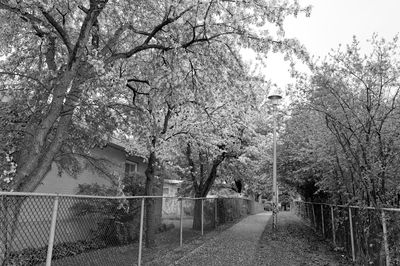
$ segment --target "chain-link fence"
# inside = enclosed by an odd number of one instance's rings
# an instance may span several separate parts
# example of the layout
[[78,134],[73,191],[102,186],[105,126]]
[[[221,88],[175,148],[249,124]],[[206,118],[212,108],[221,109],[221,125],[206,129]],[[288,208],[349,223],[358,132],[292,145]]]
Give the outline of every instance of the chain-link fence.
[[[152,252],[143,248],[146,234],[146,224],[153,223],[155,230],[155,236],[156,246],[162,246],[166,249],[172,249],[205,233],[214,230],[218,226],[228,222],[232,222],[247,215],[262,211],[262,206],[256,202],[243,198],[187,198],[165,197],[105,197],[97,196],[8,193],[0,192],[0,265],[113,265],[140,265],[144,258]],[[145,207],[149,204],[153,206],[162,205],[162,213],[159,220],[146,220]]]
[[345,252],[356,263],[362,265],[400,265],[400,209],[388,208],[377,209],[369,207],[364,207],[335,205],[319,203],[296,201],[292,209],[295,213],[307,222],[318,232],[325,238],[332,240],[336,250]]

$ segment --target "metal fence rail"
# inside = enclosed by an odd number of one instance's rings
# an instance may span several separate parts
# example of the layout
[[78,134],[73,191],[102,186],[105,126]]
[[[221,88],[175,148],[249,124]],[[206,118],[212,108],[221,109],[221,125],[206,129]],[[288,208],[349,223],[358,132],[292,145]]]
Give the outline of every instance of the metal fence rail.
[[333,244],[337,250],[344,250],[352,260],[362,265],[400,265],[400,209],[392,208],[386,208],[376,209],[371,207],[367,207],[336,205],[321,203],[295,201],[291,209],[299,216],[307,222],[318,232],[325,238],[332,240]]
[[113,197],[95,196],[0,192],[0,265],[140,265],[143,261],[144,252],[143,243],[146,230],[145,221],[146,217],[145,206],[150,200],[155,205],[161,205],[163,212],[155,221],[157,232],[163,232],[164,236],[159,241],[166,241],[166,246],[172,249],[188,241],[209,231],[215,230],[217,226],[263,210],[260,204],[249,199],[241,198],[194,198],[151,196]]

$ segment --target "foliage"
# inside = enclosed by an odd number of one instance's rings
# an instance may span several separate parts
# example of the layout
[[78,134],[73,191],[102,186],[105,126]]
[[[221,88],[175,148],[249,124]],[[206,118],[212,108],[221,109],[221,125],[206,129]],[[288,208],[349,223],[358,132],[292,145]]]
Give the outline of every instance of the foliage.
[[[225,129],[214,133],[207,118],[229,102],[230,107],[224,110],[237,116],[245,109],[235,110],[239,97],[252,97],[248,90],[252,87],[246,67],[241,61],[240,50],[244,48],[254,49],[261,62],[270,50],[283,53],[289,61],[294,56],[307,61],[308,55],[296,39],[284,38],[283,21],[288,16],[296,16],[300,11],[309,15],[310,7],[302,8],[297,1],[196,1],[158,0],[129,2],[100,0],[86,1],[77,0],[65,1],[53,0],[48,2],[36,1],[0,1],[0,18],[4,32],[0,39],[1,53],[7,57],[0,62],[1,98],[10,101],[3,113],[11,116],[1,127],[0,135],[15,146],[14,150],[6,146],[5,154],[12,154],[16,170],[6,188],[18,191],[34,191],[44,178],[53,162],[58,162],[65,170],[75,174],[80,170],[73,157],[77,155],[86,159],[91,148],[103,145],[115,135],[125,138],[130,144],[130,151],[148,160],[145,191],[148,196],[154,194],[155,171],[157,165],[170,161],[180,135],[191,134],[190,138],[202,140],[201,147],[209,148],[216,159],[223,150],[217,147],[227,138],[226,147],[237,138],[230,136],[228,128],[232,120],[219,114],[218,125],[214,124],[214,130],[220,128]],[[150,214],[147,218],[148,239],[152,239],[152,220]],[[148,214],[153,212],[153,203],[149,201],[146,206]],[[240,129],[236,121],[232,132],[238,133]],[[207,131],[200,128],[207,124]],[[272,26],[270,31],[265,30],[267,26]]]
[[[97,229],[93,234],[93,239],[99,239],[108,243],[116,245],[132,241],[137,238],[138,220],[140,212],[140,200],[132,199],[128,200],[99,199],[97,200],[83,200],[74,204],[71,208],[75,214],[80,216],[85,215],[101,215],[102,219],[98,224]],[[79,186],[79,190],[78,194],[105,196],[110,196],[119,194],[120,192],[117,188],[98,185],[99,184],[84,184]],[[135,177],[126,177],[123,181],[123,193],[128,196],[144,195],[144,187],[138,183],[135,182]]]
[[[375,34],[370,41],[370,48],[367,54],[362,54],[359,42],[354,38],[352,43],[331,53],[324,61],[314,63],[311,76],[299,76],[297,86],[291,91],[296,93],[289,117],[286,122],[279,154],[281,174],[286,183],[296,187],[303,197],[312,201],[357,205],[362,208],[352,210],[352,215],[357,246],[359,264],[379,264],[382,257],[382,220],[380,208],[386,206],[399,207],[400,194],[398,173],[399,169],[399,159],[398,122],[400,113],[399,104],[399,94],[400,68],[398,38],[388,41],[380,39]],[[336,243],[340,246],[346,248],[349,229],[349,213],[347,208],[335,210],[335,215],[338,219],[335,225],[337,233]],[[395,238],[389,240],[390,245],[396,241],[396,229],[389,225],[389,230]],[[372,210],[364,209],[365,206],[377,208]],[[317,208],[317,220],[320,215]]]
[[[192,89],[203,90],[215,81],[229,79],[224,65],[240,61],[239,51],[242,46],[254,49],[261,57],[271,50],[284,53],[289,60],[294,54],[303,59],[308,59],[305,50],[296,40],[284,38],[282,25],[285,17],[303,12],[309,14],[310,8],[301,8],[296,1],[284,1],[277,4],[273,1],[225,2],[211,0],[198,2],[186,1],[140,1],[132,5],[127,2],[98,0],[87,3],[83,1],[63,1],[53,0],[45,3],[40,1],[18,2],[2,2],[0,6],[0,16],[4,33],[1,39],[2,53],[6,58],[0,63],[1,99],[10,103],[1,111],[9,116],[2,129],[2,136],[7,136],[8,142],[15,145],[16,175],[11,185],[13,189],[33,191],[42,179],[53,160],[68,153],[87,152],[94,143],[101,145],[117,131],[124,136],[122,122],[135,126],[135,122],[152,115],[149,131],[138,134],[138,143],[151,143],[157,121],[164,125],[157,116],[168,113],[167,105],[174,106],[170,99],[179,106],[187,92],[183,89],[188,84],[193,84]],[[278,37],[267,31],[257,30],[268,24],[275,25]],[[207,99],[203,97],[189,100],[202,103]],[[157,102],[166,95],[170,96],[160,106]],[[151,97],[139,99],[138,95]],[[159,105],[161,110],[152,109]],[[147,84],[145,91],[141,85]],[[227,87],[220,87],[224,92]],[[10,154],[10,147],[5,151]]]
[[310,110],[303,106],[294,104],[291,108],[291,118],[285,121],[285,128],[283,133],[280,137],[281,143],[278,150],[278,168],[281,180],[285,184],[290,187],[294,188],[307,200],[325,201],[328,193],[335,192],[340,194],[343,190],[340,185],[334,184],[328,185],[319,191],[320,180],[330,180],[335,183],[336,179],[331,180],[331,167],[335,167],[335,161],[333,156],[330,152],[331,149],[330,144],[334,142],[325,128],[323,122],[315,111]]
[[[106,244],[104,242],[96,240],[82,240],[82,241],[63,243],[58,244],[54,245],[53,250],[52,257],[54,260],[59,259],[70,256],[75,256],[87,251],[100,249],[106,247]],[[47,246],[42,248],[32,248],[26,249],[16,252],[11,253],[8,258],[8,265],[35,265],[46,262],[47,252]]]
[[313,66],[313,73],[309,80],[301,79],[297,88],[303,96],[297,103],[288,122],[285,140],[284,166],[289,171],[294,170],[303,175],[289,178],[291,182],[300,181],[297,186],[306,185],[309,180],[314,187],[312,193],[326,191],[333,200],[339,202],[378,206],[391,205],[398,205],[399,191],[397,173],[399,169],[398,153],[399,147],[398,137],[399,101],[399,50],[397,37],[390,41],[386,41],[374,35],[370,42],[372,51],[362,56],[359,43],[356,39],[344,48],[332,53],[328,59]]
[[0,181],[1,179],[0,186],[0,191],[9,191],[10,189],[10,184],[14,178],[16,171],[16,164],[13,160],[13,156],[6,152],[2,152],[0,155],[1,161],[1,165],[0,169],[4,169],[0,176]]

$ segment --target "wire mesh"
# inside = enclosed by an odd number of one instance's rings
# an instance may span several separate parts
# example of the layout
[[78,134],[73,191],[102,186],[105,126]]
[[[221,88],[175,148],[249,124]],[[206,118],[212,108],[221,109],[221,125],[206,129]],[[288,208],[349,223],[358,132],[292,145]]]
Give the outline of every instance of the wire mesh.
[[1,226],[0,233],[0,262],[3,261],[3,265],[33,265],[45,261],[46,257],[48,238],[48,234],[50,227],[52,213],[52,209],[54,198],[50,197],[44,197],[36,198],[20,196],[2,196],[0,204],[0,222]]
[[115,265],[120,264],[124,265],[128,262],[137,261],[140,223],[140,217],[141,199],[86,199],[62,197],[60,201],[53,252],[53,265]]
[[400,212],[386,212],[385,210],[386,221],[388,232],[387,234],[388,238],[389,252],[391,260],[391,265],[400,265],[400,216]]
[[[191,198],[131,197],[101,197],[57,195],[29,194],[16,193],[16,195],[0,194],[0,265],[45,265],[49,242],[52,246],[52,265],[131,265],[137,263],[140,255],[143,263],[151,262],[151,254],[154,249],[144,249],[140,252],[139,245],[141,221],[141,209],[143,203],[143,236],[149,234],[146,229],[152,224],[155,230],[157,245],[169,250],[179,246],[181,238],[185,244],[204,234],[214,230],[220,225],[233,222],[249,214],[262,211],[262,205],[251,200],[240,198],[211,198],[195,199]],[[162,214],[148,220],[144,210],[149,208],[153,210],[162,210]],[[51,223],[54,216],[54,236],[50,242]],[[143,237],[143,247],[146,243],[147,238]]]
[[217,209],[217,201],[214,197],[210,199],[204,199],[203,202],[203,230],[206,232],[213,231],[217,226],[217,217],[216,213]]
[[[355,262],[361,265],[386,265],[386,255],[384,247],[382,221],[382,210],[378,210],[369,208],[338,206],[326,204],[302,202],[295,202],[295,213],[304,220],[308,222],[322,235],[326,238],[332,240],[336,250],[344,252],[351,260],[354,247]],[[384,212],[387,230],[387,239],[389,251],[390,265],[400,265],[400,210],[395,211],[385,210]],[[352,225],[353,237],[353,248],[352,246],[351,227]],[[314,209],[315,219],[315,224],[312,219],[314,219],[312,209]],[[350,222],[350,212],[351,214],[351,225]]]

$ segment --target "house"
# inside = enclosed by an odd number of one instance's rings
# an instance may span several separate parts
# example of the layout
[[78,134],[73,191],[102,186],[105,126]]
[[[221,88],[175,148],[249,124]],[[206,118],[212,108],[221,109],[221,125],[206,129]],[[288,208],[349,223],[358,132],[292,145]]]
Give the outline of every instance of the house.
[[[175,198],[167,198],[170,197],[177,197],[178,192],[179,194],[181,183],[184,181],[180,180],[168,179],[164,179],[163,186],[163,197],[165,197],[162,201],[162,218],[165,219],[172,218],[176,218],[180,217],[180,205],[179,201]],[[185,203],[185,205],[189,204],[190,203]],[[186,208],[188,207],[187,205]]]
[[[91,153],[91,157],[102,162],[104,175],[90,167],[85,167],[78,173],[76,177],[72,176],[66,172],[60,172],[56,163],[53,163],[41,184],[36,189],[35,193],[47,193],[73,195],[79,193],[79,186],[85,184],[94,184],[103,185],[109,187],[115,186],[115,182],[104,173],[106,172],[119,177],[130,176],[135,176],[144,177],[144,173],[147,166],[145,159],[137,156],[132,156],[127,153],[122,145],[114,142],[109,144],[102,148],[93,149]],[[54,197],[39,197],[33,196],[27,198],[21,208],[16,235],[12,244],[12,250],[16,251],[26,248],[36,248],[46,246],[48,242],[48,232],[52,214]],[[83,215],[77,215],[73,207],[80,203],[103,204],[99,199],[84,199],[66,196],[62,196],[59,201],[56,232],[55,239],[55,243],[72,242],[89,239],[93,231],[97,230],[104,216],[98,213]],[[161,214],[162,204],[161,200],[155,200],[155,207],[156,214],[155,223],[157,228],[161,223]],[[159,187],[155,189],[155,195],[162,195],[162,189]],[[77,158],[83,165],[86,161],[81,158]],[[131,200],[140,205],[140,200]],[[136,222],[139,216],[133,218]],[[142,180],[143,185],[146,180]]]
[[[38,187],[35,192],[42,193],[77,194],[80,184],[95,184],[108,186],[112,186],[113,182],[106,174],[102,174],[101,171],[96,171],[95,166],[84,167],[75,178],[66,172],[60,172],[56,163],[53,163],[49,171],[42,182]],[[134,174],[138,174],[143,176],[147,165],[144,159],[137,156],[130,156],[120,144],[110,143],[103,148],[95,148],[91,153],[91,157],[101,162],[108,174],[111,174],[118,177],[130,176]],[[82,165],[86,164],[85,159],[78,158]]]
[[163,196],[169,197],[173,197],[177,196],[180,190],[181,183],[183,182],[182,180],[164,179],[163,186]]

